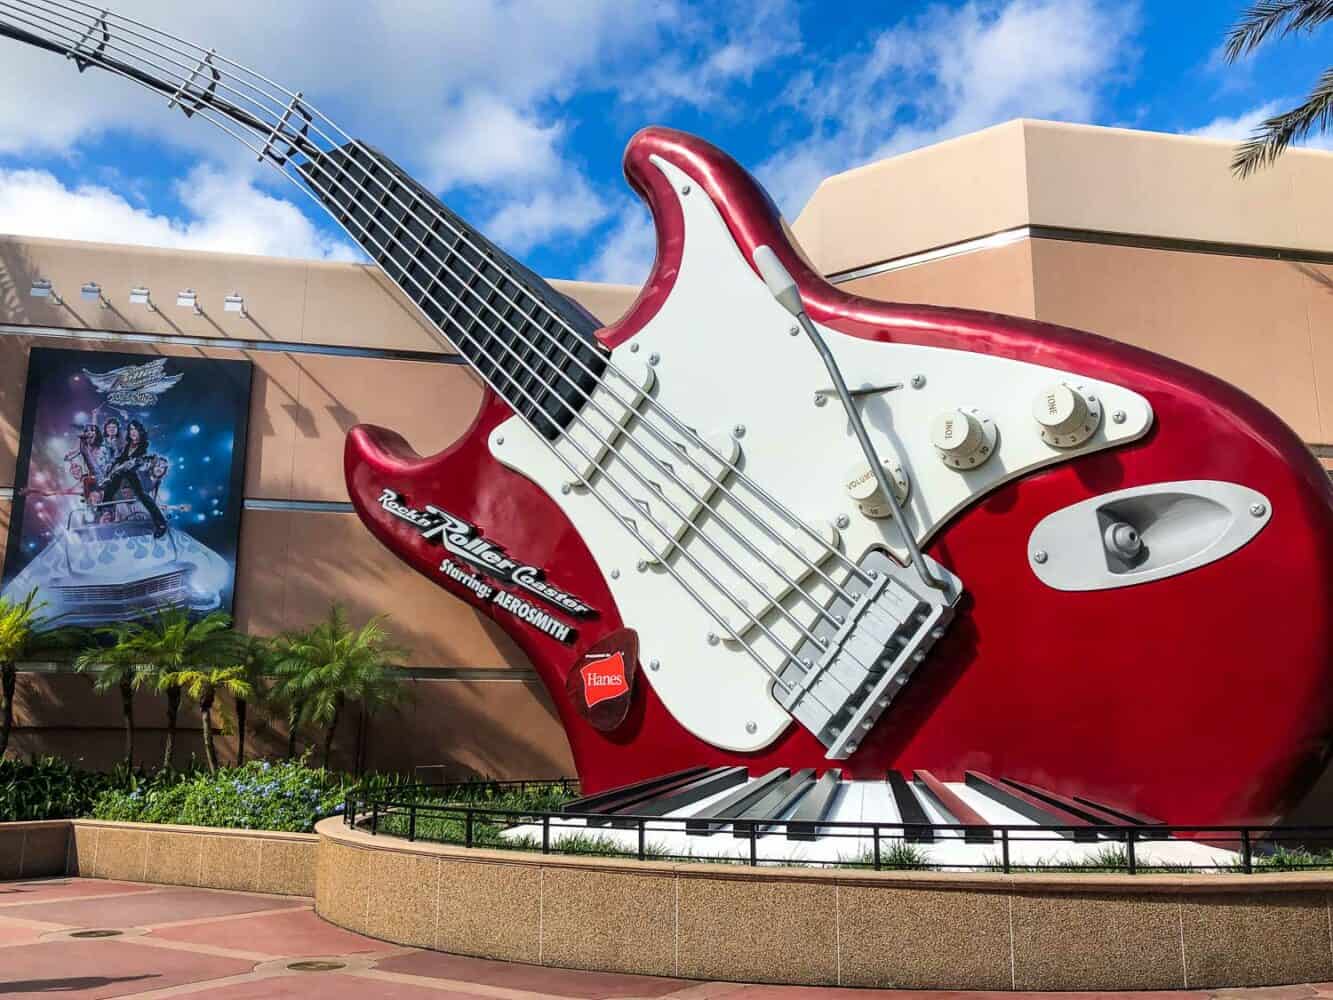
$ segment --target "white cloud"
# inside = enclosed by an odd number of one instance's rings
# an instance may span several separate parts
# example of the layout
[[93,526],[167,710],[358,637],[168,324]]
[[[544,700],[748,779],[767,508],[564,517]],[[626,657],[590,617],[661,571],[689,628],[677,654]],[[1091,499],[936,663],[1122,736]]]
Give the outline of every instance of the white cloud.
[[604,220],[608,213],[603,201],[582,181],[575,178],[567,190],[548,189],[535,191],[527,196],[519,195],[507,200],[480,228],[488,237],[514,255],[521,256],[538,244],[551,241],[561,236],[578,237]]
[[337,260],[359,259],[358,253],[348,244],[319,232],[293,204],[258,190],[248,178],[202,166],[195,169],[179,184],[178,196],[190,214],[185,218],[174,218],[135,206],[114,190],[94,185],[67,187],[49,172],[33,170],[0,170],[0,232],[13,235],[49,237],[173,248]]
[[916,21],[891,27],[873,39],[869,47],[831,65],[817,77],[809,74],[794,79],[786,98],[807,116],[814,133],[766,162],[759,171],[781,206],[789,212],[798,212],[820,178],[857,165],[1018,117],[1088,120],[1094,118],[1105,91],[1134,55],[1129,43],[1136,21],[1135,4],[1113,4],[1106,0],[1009,0],[1000,4],[975,0],[956,8],[934,7]]
[[655,230],[646,207],[638,202],[625,202],[617,213],[616,221],[603,237],[597,254],[580,275],[582,280],[635,285],[641,285],[647,277],[655,256],[657,246]]
[[[182,4],[175,0],[119,0],[117,12],[207,46],[301,91],[354,134],[361,133],[439,190],[475,185],[514,245],[525,247],[550,236],[583,231],[603,216],[581,171],[564,156],[564,124],[548,111],[563,98],[642,61],[676,13],[673,3],[624,5],[613,0],[583,0],[565,5],[498,0],[397,0],[371,4],[359,0],[231,0],[226,4]],[[228,176],[255,158],[222,134],[167,108],[167,100],[94,69],[80,75],[69,60],[7,40],[0,40],[0,155],[61,157],[79,163],[83,144],[121,130],[203,156]],[[260,202],[254,189],[245,205],[252,215],[277,212],[278,198]],[[240,252],[253,249],[259,236],[242,225],[231,231]],[[112,28],[112,55],[124,57],[135,39]],[[208,232],[226,233],[220,216],[212,216]],[[159,70],[185,74],[158,55]],[[553,218],[561,203],[570,211],[564,221]],[[294,235],[289,227],[273,239],[278,244]],[[168,238],[160,227],[151,227],[158,242]],[[322,248],[296,238],[310,253]],[[0,11],[0,19],[13,20],[13,11]]]
[[727,112],[728,87],[737,82],[748,82],[758,70],[777,60],[800,51],[799,14],[792,0],[737,0],[728,6],[728,16],[720,25],[686,9],[675,10],[672,20],[676,35],[668,51],[621,81],[618,90],[622,99],[656,112],[680,103]]
[[1204,125],[1187,131],[1186,134],[1207,138],[1235,141],[1247,139],[1261,123],[1281,110],[1281,102],[1274,100],[1233,117],[1219,117]]
[[[1278,114],[1288,107],[1288,102],[1279,99],[1268,102],[1232,117],[1221,116],[1201,126],[1186,130],[1184,134],[1239,143],[1251,137],[1266,120]],[[1328,151],[1333,149],[1333,133],[1314,133],[1293,144],[1293,148],[1302,148]]]
[[560,173],[562,165],[557,147],[564,130],[559,123],[543,125],[492,93],[470,93],[447,112],[425,157],[428,167],[424,180],[433,189],[446,190],[457,185],[505,185],[517,181],[548,180]]

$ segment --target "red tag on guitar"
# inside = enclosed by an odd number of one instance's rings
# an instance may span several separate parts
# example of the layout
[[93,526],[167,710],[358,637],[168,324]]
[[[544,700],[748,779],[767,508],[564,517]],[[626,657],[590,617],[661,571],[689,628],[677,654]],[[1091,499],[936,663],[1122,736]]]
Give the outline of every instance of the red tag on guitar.
[[638,642],[636,633],[629,629],[621,629],[605,637],[588,649],[567,677],[566,690],[576,709],[599,731],[610,732],[618,728],[628,715],[637,669]]
[[602,658],[591,660],[579,669],[583,680],[585,706],[590,709],[601,703],[628,693],[629,689],[623,652],[617,651]]

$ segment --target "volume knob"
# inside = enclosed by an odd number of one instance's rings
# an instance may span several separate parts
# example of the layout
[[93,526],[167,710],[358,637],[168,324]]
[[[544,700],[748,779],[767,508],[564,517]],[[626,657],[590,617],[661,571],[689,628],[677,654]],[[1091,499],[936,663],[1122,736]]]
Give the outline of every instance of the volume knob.
[[[844,482],[845,493],[857,504],[859,510],[864,516],[877,519],[891,517],[895,507],[884,495],[869,463],[863,458],[848,469]],[[890,454],[880,457],[899,507],[906,503],[910,489],[910,483],[897,456]]]
[[1033,399],[1033,414],[1045,442],[1054,447],[1064,449],[1076,447],[1090,439],[1100,424],[1102,412],[1100,402],[1082,386],[1072,387],[1064,383],[1057,383],[1049,386]]
[[993,421],[975,408],[947,410],[936,416],[931,426],[931,437],[932,443],[943,462],[953,468],[963,470],[975,468],[985,462],[994,453],[997,435]]

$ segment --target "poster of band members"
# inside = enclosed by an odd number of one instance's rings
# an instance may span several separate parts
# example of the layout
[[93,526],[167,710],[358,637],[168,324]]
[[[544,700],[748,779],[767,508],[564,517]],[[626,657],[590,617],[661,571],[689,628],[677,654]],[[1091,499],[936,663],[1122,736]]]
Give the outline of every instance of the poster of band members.
[[183,607],[200,614],[217,609],[231,611],[241,505],[251,373],[250,361],[34,348],[30,356],[11,521],[0,595],[17,601],[36,587],[46,618],[59,625],[97,625],[141,618],[167,607]]

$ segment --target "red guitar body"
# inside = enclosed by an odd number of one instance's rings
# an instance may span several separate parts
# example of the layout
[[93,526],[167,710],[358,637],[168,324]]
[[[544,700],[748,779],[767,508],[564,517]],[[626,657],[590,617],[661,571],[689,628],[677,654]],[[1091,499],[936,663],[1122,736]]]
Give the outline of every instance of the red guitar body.
[[[1133,809],[1177,824],[1275,822],[1305,792],[1326,763],[1332,726],[1333,492],[1324,471],[1292,431],[1259,403],[1220,380],[1162,357],[1086,333],[1002,315],[865,300],[833,288],[801,258],[764,193],[735,162],[699,139],[651,128],[637,135],[626,152],[625,173],[654,212],[659,249],[651,277],[628,315],[598,335],[611,347],[633,338],[671,295],[684,244],[680,213],[670,185],[649,163],[655,155],[687,171],[713,199],[747,261],[757,246],[771,245],[796,279],[811,318],[847,337],[966,351],[1037,363],[1117,383],[1149,400],[1156,420],[1145,437],[1120,447],[1081,456],[1007,482],[960,511],[931,538],[926,552],[965,581],[966,592],[951,630],[849,760],[829,761],[823,745],[796,723],[764,749],[750,754],[719,749],[690,734],[663,706],[648,669],[637,670],[624,720],[609,733],[593,726],[569,693],[569,676],[588,649],[630,629],[584,539],[545,490],[493,459],[487,436],[513,412],[489,392],[470,431],[446,451],[423,458],[393,431],[361,425],[349,433],[345,455],[348,490],[359,514],[378,539],[423,574],[500,621],[530,658],[559,709],[584,789],[590,792],[693,765],[744,764],[757,773],[776,766],[842,769],[847,776],[878,778],[889,768],[927,769],[950,781],[972,768]],[[1090,496],[1141,484],[1193,479],[1232,481],[1260,491],[1272,501],[1273,519],[1252,541],[1217,561],[1156,582],[1087,594],[1053,590],[1021,567],[1032,528],[1048,514]],[[487,539],[527,563],[547,568],[548,581],[597,609],[570,645],[517,620],[441,573],[441,548],[377,502],[388,488],[417,508],[432,503],[479,527]]]

